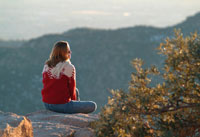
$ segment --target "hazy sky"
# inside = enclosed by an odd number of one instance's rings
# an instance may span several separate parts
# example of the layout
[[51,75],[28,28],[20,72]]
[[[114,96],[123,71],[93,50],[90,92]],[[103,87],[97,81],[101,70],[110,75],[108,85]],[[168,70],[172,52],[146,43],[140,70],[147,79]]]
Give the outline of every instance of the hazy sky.
[[187,16],[191,16],[200,11],[200,0],[0,0],[0,38],[7,39],[28,39],[40,36],[44,34],[51,33],[61,33],[68,30],[72,28],[81,27],[103,28],[107,29],[110,28],[114,29],[116,28],[133,26],[138,25],[144,25],[162,27],[170,26],[181,22],[185,20]]

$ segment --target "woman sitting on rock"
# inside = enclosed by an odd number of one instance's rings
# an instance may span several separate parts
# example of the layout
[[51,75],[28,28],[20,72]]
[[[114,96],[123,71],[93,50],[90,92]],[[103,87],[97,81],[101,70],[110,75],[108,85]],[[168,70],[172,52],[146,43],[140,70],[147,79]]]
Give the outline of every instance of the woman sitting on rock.
[[76,88],[76,73],[74,65],[72,65],[70,61],[71,55],[71,51],[68,42],[64,41],[58,41],[54,46],[50,55],[50,57],[46,62],[42,73],[43,75],[43,88],[41,92],[42,94],[42,100],[44,103],[45,108],[52,111],[63,113],[90,113],[95,111],[97,107],[96,103],[92,101],[81,101],[78,99],[79,93],[77,89]]

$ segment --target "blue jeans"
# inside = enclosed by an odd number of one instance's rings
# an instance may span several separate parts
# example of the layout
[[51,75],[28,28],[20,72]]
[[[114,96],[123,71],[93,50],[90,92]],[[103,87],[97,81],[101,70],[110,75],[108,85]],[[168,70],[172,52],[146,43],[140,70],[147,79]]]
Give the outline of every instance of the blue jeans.
[[46,109],[50,110],[51,111],[62,113],[67,113],[71,114],[76,113],[91,113],[95,111],[97,107],[96,103],[92,101],[71,101],[65,104],[50,104],[44,103]]
[[45,108],[51,111],[53,111],[61,113],[67,113],[71,114],[76,113],[90,113],[95,111],[97,107],[96,103],[92,101],[80,101],[79,94],[78,88],[77,90],[76,88],[77,100],[78,101],[74,101],[74,100],[69,102],[65,104],[52,104],[44,103]]

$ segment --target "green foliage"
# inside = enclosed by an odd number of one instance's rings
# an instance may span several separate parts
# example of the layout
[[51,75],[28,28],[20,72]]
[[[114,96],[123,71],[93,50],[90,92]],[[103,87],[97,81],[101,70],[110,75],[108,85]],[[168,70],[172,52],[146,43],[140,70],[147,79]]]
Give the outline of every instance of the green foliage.
[[[184,38],[180,31],[175,31],[175,37],[171,39],[167,38],[165,42],[160,44],[159,49],[161,55],[162,53],[166,57],[164,66],[160,72],[156,66],[153,66],[147,69],[142,68],[143,62],[141,59],[136,59],[131,62],[136,71],[137,72],[132,73],[129,89],[128,94],[122,90],[110,90],[113,96],[108,99],[108,103],[102,110],[100,114],[99,120],[94,123],[93,124],[97,136],[114,136],[129,137],[160,136],[166,137],[177,136],[198,136],[200,133],[200,37],[196,33]],[[151,80],[151,76],[156,75],[162,77],[163,81],[154,86],[150,86]]]

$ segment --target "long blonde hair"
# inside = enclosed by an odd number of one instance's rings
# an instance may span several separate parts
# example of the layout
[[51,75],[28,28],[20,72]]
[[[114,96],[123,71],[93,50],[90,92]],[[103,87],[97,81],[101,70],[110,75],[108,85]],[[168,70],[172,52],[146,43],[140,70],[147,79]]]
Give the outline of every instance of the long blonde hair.
[[66,41],[58,41],[60,42],[56,42],[54,45],[54,47],[53,47],[48,60],[47,60],[45,64],[46,64],[50,67],[54,67],[60,62],[61,62],[65,61],[69,59],[66,55],[66,54],[70,52],[70,48],[68,42]]

